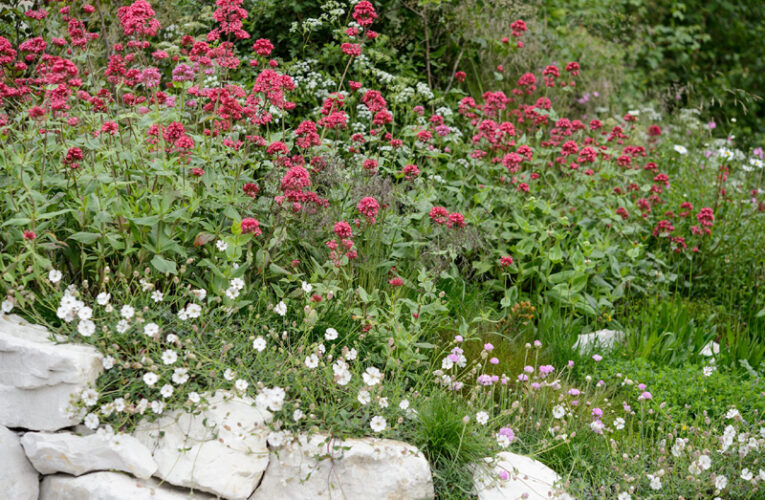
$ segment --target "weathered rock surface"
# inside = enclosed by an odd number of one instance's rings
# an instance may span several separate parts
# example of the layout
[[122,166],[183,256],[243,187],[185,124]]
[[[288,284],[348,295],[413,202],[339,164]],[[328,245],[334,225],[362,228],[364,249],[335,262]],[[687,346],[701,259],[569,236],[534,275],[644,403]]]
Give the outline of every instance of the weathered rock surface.
[[249,500],[268,500],[361,499],[398,500],[429,499],[435,497],[428,461],[415,447],[398,441],[370,438],[329,441],[326,435],[300,436],[296,440],[273,452],[262,483]]
[[44,432],[28,432],[20,439],[27,456],[36,470],[43,474],[62,472],[78,476],[89,472],[103,470],[115,470],[127,472],[139,478],[148,478],[158,469],[149,450],[134,437],[127,435],[107,435],[103,433],[79,436],[69,432],[50,433]]
[[133,435],[151,450],[158,467],[155,475],[174,485],[205,491],[233,500],[247,499],[256,488],[269,462],[269,455],[266,443],[268,431],[263,425],[271,421],[272,415],[266,410],[253,406],[254,402],[251,398],[234,397],[221,390],[208,398],[209,407],[195,415],[179,411],[173,412],[153,422],[141,422]]
[[[571,500],[570,496],[554,486],[560,481],[560,477],[551,469],[540,462],[524,456],[508,452],[500,452],[490,464],[491,472],[482,467],[476,467],[474,474],[474,484],[478,500],[514,500],[518,499],[539,500]],[[501,479],[500,474],[506,474],[507,479]]]
[[206,494],[172,487],[152,479],[136,479],[124,474],[113,472],[96,472],[77,477],[60,474],[46,476],[41,484],[39,500],[186,500],[190,498],[201,500],[210,500],[215,498]]
[[576,342],[573,347],[576,350],[581,354],[585,354],[590,351],[598,349],[605,350],[612,350],[617,343],[623,342],[626,337],[625,332],[613,330],[603,329],[592,333],[579,335]]
[[93,384],[102,370],[102,356],[94,347],[78,344],[57,344],[49,339],[50,333],[43,327],[30,324],[15,315],[0,315],[0,424],[9,427],[20,427],[33,430],[54,430],[80,423],[80,417],[68,411],[72,397],[76,397],[86,387]]
[[0,491],[3,498],[18,500],[38,500],[39,482],[38,474],[27,459],[21,446],[17,434],[0,425]]

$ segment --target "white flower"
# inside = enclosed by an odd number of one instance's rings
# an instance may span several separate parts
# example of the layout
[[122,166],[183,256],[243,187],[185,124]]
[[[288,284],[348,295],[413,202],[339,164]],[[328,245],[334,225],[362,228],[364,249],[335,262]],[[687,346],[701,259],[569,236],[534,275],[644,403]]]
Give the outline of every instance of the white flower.
[[741,478],[746,481],[751,481],[753,477],[754,477],[752,472],[747,468],[744,468],[741,472]]
[[406,399],[404,399],[400,401],[399,406],[400,409],[406,411],[408,408],[409,410],[410,405],[409,401]]
[[647,476],[650,480],[650,485],[649,483],[650,488],[657,491],[661,489],[662,487],[661,479],[658,475],[654,475],[648,474]]
[[355,348],[352,348],[345,353],[345,358],[347,361],[351,361],[357,358],[357,352]]
[[711,376],[714,371],[716,371],[716,367],[714,366],[705,366],[702,371],[703,371],[703,375],[707,377]]
[[304,419],[304,413],[299,409],[295,409],[293,413],[292,417],[295,422],[299,422],[303,417]]
[[358,394],[357,396],[357,400],[358,400],[360,404],[365,406],[371,402],[371,398],[370,393],[366,390],[365,389],[361,389]]
[[240,278],[235,278],[230,281],[230,287],[238,290],[242,290],[244,288],[245,284],[244,280]]
[[93,413],[89,413],[85,418],[84,421],[84,425],[88,428],[92,430],[94,430],[98,428],[99,424],[99,419],[97,415]]
[[140,281],[141,287],[144,292],[154,289],[154,284],[149,281],[142,278]]
[[365,384],[369,386],[373,386],[378,384],[381,382],[383,377],[381,372],[377,368],[372,366],[367,368],[365,372],[362,375]]
[[95,331],[95,325],[90,319],[86,319],[80,321],[77,328],[78,333],[85,337],[90,337]]
[[159,326],[152,322],[148,322],[144,327],[143,333],[151,338],[159,333]]
[[476,422],[477,422],[481,425],[486,425],[488,421],[489,417],[488,413],[484,411],[479,411],[475,416]]
[[236,372],[230,369],[226,369],[224,372],[224,379],[228,381],[232,381],[235,377],[236,376]]
[[171,333],[166,336],[166,342],[171,343],[175,343],[179,341],[179,340],[178,336],[172,333]]
[[682,438],[678,438],[673,445],[671,450],[672,455],[676,457],[680,457],[683,451],[688,440]]
[[230,288],[226,289],[225,293],[228,298],[232,300],[236,299],[239,295],[240,294],[240,290],[236,288]]
[[618,495],[617,500],[631,500],[632,497],[631,496],[628,492],[623,492]]
[[171,378],[173,383],[180,385],[184,384],[189,379],[188,370],[187,368],[176,368]]
[[188,396],[189,401],[190,401],[195,404],[198,403],[199,403],[200,399],[201,399],[199,394],[196,392],[190,392]]
[[159,401],[152,401],[151,404],[152,411],[156,414],[160,414],[163,412],[165,405],[163,402]]
[[336,329],[330,327],[326,329],[325,334],[325,339],[329,341],[334,340],[338,337],[338,333]]
[[591,430],[597,434],[602,434],[604,427],[605,429],[605,424],[604,424],[599,420],[595,420],[590,423]]
[[624,419],[620,417],[619,417],[614,420],[614,426],[617,430],[621,430],[625,427],[625,423],[626,423]]
[[726,477],[724,475],[720,475],[715,478],[715,480],[714,484],[716,489],[721,490],[725,489],[727,485],[728,481]]
[[206,297],[207,291],[204,289],[195,289],[191,291],[191,294],[197,298],[199,300],[204,300]]
[[285,316],[287,311],[287,307],[285,303],[281,301],[273,308],[274,312],[281,316]]
[[760,468],[758,475],[759,482],[760,481],[765,481],[765,470],[761,469]]
[[98,399],[98,392],[90,388],[85,388],[81,394],[81,398],[84,404],[89,407],[95,405]]
[[125,409],[126,405],[125,404],[125,400],[122,398],[116,398],[113,402],[114,409],[117,413],[121,412]]
[[560,419],[564,417],[566,413],[565,407],[562,405],[556,405],[552,410],[552,414],[555,419]]
[[240,392],[242,392],[246,391],[249,386],[248,382],[242,379],[237,379],[235,383],[235,389]]
[[102,292],[97,295],[96,300],[96,301],[99,305],[104,306],[108,304],[110,300],[111,296],[108,292]]
[[509,437],[503,434],[498,434],[497,437],[497,443],[502,449],[506,448],[510,445],[511,441],[510,441]]
[[77,310],[77,315],[80,320],[88,320],[92,318],[92,310],[90,307],[84,306]]
[[5,299],[0,305],[0,311],[4,314],[10,313],[14,306],[13,301],[12,303],[9,299]]
[[147,386],[152,387],[159,379],[158,375],[152,372],[146,372],[148,373],[144,374],[143,379]]
[[120,314],[123,318],[127,319],[131,319],[134,315],[135,311],[133,307],[129,305],[123,305],[120,311]]
[[266,343],[265,339],[261,336],[260,336],[255,339],[254,339],[252,344],[253,348],[259,352],[261,352],[266,349]]
[[268,434],[267,439],[268,443],[271,447],[276,448],[281,447],[285,439],[284,432],[280,431],[275,431]]
[[378,400],[378,405],[382,408],[387,408],[389,405],[387,397],[380,397]]
[[312,354],[308,356],[307,356],[305,360],[305,364],[307,368],[312,369],[316,368],[318,366],[319,360],[318,356],[316,354]]
[[161,302],[162,301],[164,296],[162,292],[158,290],[156,290],[151,294],[151,298],[153,299],[155,303]]
[[286,394],[283,388],[277,387],[272,388],[263,388],[256,398],[256,404],[261,407],[264,406],[273,411],[281,411]]
[[[736,408],[732,408],[726,413],[725,418],[728,419],[732,419],[737,417],[741,415],[740,414],[739,412]],[[729,432],[726,427],[726,433],[728,433]]]
[[102,365],[105,370],[109,370],[110,369],[114,366],[115,360],[112,356],[108,355],[104,357],[102,361]]
[[673,149],[678,153],[682,155],[684,155],[688,153],[688,149],[681,145],[674,145]]
[[313,289],[312,285],[304,281],[303,281],[301,286],[303,291],[307,294],[309,294],[311,293]]
[[142,398],[138,403],[136,406],[136,412],[140,414],[143,414],[146,410],[148,406],[149,402],[146,398]]
[[62,273],[58,270],[53,269],[49,272],[48,277],[49,281],[54,284],[59,282],[62,278]]
[[200,317],[202,310],[201,306],[197,304],[188,304],[186,307],[186,313],[190,319],[195,319],[199,317]]
[[228,247],[227,243],[225,241],[221,240],[217,240],[216,245],[217,249],[222,252],[226,250]]
[[118,333],[124,333],[128,330],[129,326],[129,323],[125,320],[123,319],[118,322],[115,328]]
[[174,390],[173,386],[169,384],[164,384],[160,390],[160,395],[161,393],[162,397],[166,399],[172,396]]
[[374,416],[370,422],[370,426],[373,431],[377,433],[384,431],[386,429],[387,425],[385,418],[381,416]]
[[701,455],[698,459],[698,463],[699,467],[703,470],[708,470],[711,466],[711,460],[709,456],[707,455]]
[[177,358],[177,353],[174,351],[170,349],[163,351],[162,358],[163,364],[168,365],[174,364],[176,362]]

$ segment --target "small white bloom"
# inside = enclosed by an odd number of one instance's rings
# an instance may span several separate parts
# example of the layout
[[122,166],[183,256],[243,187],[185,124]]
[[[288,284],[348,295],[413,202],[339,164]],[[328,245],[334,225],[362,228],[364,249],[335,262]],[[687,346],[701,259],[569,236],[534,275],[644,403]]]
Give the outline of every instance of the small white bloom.
[[175,363],[177,359],[177,354],[174,350],[168,349],[163,352],[162,356],[162,360],[165,365],[170,365]]
[[95,331],[95,325],[90,319],[86,319],[80,321],[77,328],[78,333],[85,337],[90,337]]
[[662,487],[661,479],[658,475],[654,475],[648,474],[647,476],[650,480],[650,485],[649,483],[650,488],[657,491],[661,489]]
[[378,400],[378,405],[382,408],[387,408],[389,405],[387,397],[380,397]]
[[246,391],[249,386],[248,382],[242,379],[237,379],[235,383],[235,389],[240,392],[242,392]]
[[97,303],[102,306],[106,306],[109,303],[111,296],[108,292],[102,292],[97,295],[96,300]]
[[303,291],[307,294],[309,294],[311,293],[313,289],[312,285],[304,281],[303,281],[301,286]]
[[[740,414],[738,410],[734,408],[732,408],[726,413],[725,418],[728,419],[732,419],[738,417]],[[727,432],[727,427],[726,430]]]
[[128,330],[129,326],[129,323],[125,320],[124,319],[119,321],[118,322],[115,328],[118,333],[124,333]]
[[165,384],[160,390],[160,395],[161,393],[162,397],[166,399],[172,396],[174,390],[173,386],[169,384]]
[[102,361],[102,365],[105,370],[109,370],[110,369],[114,366],[115,360],[112,356],[108,355],[104,357]]
[[216,245],[217,249],[222,252],[226,250],[228,247],[227,243],[225,241],[221,240],[217,240]]
[[266,343],[265,339],[261,336],[260,336],[255,339],[254,339],[252,344],[253,348],[259,352],[261,352],[266,349]]
[[200,399],[201,399],[199,394],[196,392],[190,392],[188,396],[189,401],[195,404],[198,403],[199,403]]
[[305,360],[305,364],[307,368],[312,369],[316,368],[318,366],[319,360],[318,356],[316,354],[312,354],[308,356],[307,356]]
[[714,371],[716,371],[716,367],[714,366],[705,366],[702,371],[704,376],[707,377],[711,376]]
[[92,318],[92,310],[90,307],[84,306],[85,307],[81,307],[77,312],[77,315],[80,320],[88,320]]
[[186,307],[186,313],[190,319],[195,319],[200,317],[202,310],[201,306],[197,304],[188,304]]
[[481,425],[486,425],[489,419],[489,416],[487,412],[483,411],[479,411],[475,416],[476,422],[477,422]]
[[181,368],[175,368],[174,372],[171,378],[173,383],[180,385],[184,384],[189,379],[188,370],[187,368]]
[[409,410],[410,405],[409,401],[406,399],[404,399],[400,401],[399,406],[400,409],[406,411],[408,408]]
[[744,468],[741,472],[741,478],[746,481],[751,481],[754,476],[752,472],[747,468]]
[[85,388],[81,394],[81,398],[84,404],[89,407],[95,405],[98,399],[98,392],[90,388]]
[[243,279],[239,278],[235,278],[230,281],[230,287],[238,290],[242,290],[244,289],[245,283]]
[[160,414],[163,412],[165,405],[163,402],[159,401],[152,401],[151,403],[151,407],[152,411],[156,414]]
[[556,405],[552,410],[552,414],[555,419],[560,419],[564,417],[566,413],[565,407],[562,405]]
[[54,284],[59,282],[62,278],[62,273],[58,270],[53,269],[49,272],[48,277],[49,281]]
[[131,319],[134,315],[135,311],[133,307],[129,305],[123,305],[120,311],[120,314],[123,318],[127,319]]
[[356,359],[357,357],[357,352],[355,348],[352,348],[345,353],[345,358],[347,361],[351,361]]
[[89,413],[85,418],[84,421],[84,425],[88,428],[92,430],[96,430],[98,428],[99,424],[99,419],[97,415],[93,413]]
[[151,295],[152,300],[156,303],[157,303],[162,301],[164,296],[162,292],[158,290],[155,290]]
[[295,422],[299,422],[303,417],[304,419],[304,414],[301,409],[297,409],[295,410],[294,411],[292,417]]
[[325,334],[325,339],[329,341],[337,339],[338,335],[338,333],[336,329],[330,327],[326,329]]
[[361,389],[357,395],[357,399],[359,403],[365,406],[371,402],[371,398],[370,394],[367,390]]
[[143,379],[147,386],[152,387],[159,379],[158,375],[152,372],[146,372],[148,373],[144,374]]
[[674,147],[673,147],[676,152],[682,155],[684,155],[688,153],[688,149],[681,145],[674,145]]
[[285,439],[284,432],[280,431],[275,431],[268,434],[267,438],[268,444],[273,448],[278,448],[284,444]]
[[114,409],[115,411],[119,413],[123,411],[124,411],[125,407],[126,407],[124,398],[117,398],[113,401]]
[[698,459],[698,463],[699,467],[703,470],[708,470],[711,466],[711,460],[709,456],[707,455],[701,455]]
[[231,381],[235,378],[236,374],[236,372],[230,369],[226,369],[224,372],[224,379],[228,380],[226,381]]
[[0,311],[4,314],[10,313],[13,308],[14,308],[14,304],[9,299],[5,299],[0,305]]
[[387,425],[385,418],[381,416],[374,416],[370,422],[370,426],[373,431],[377,433],[384,431],[386,429]]
[[285,303],[281,300],[274,308],[274,312],[281,316],[285,316],[287,311],[287,307]]
[[156,324],[152,322],[148,323],[144,326],[144,328],[143,333],[151,338],[159,333],[159,326]]
[[726,476],[722,475],[720,475],[716,477],[715,482],[714,484],[716,489],[721,490],[725,489],[727,485],[728,481]]
[[619,417],[614,420],[614,427],[618,430],[622,430],[625,426],[625,420],[621,417]]
[[368,367],[362,376],[365,384],[371,386],[379,384],[382,380],[383,376],[381,372],[377,368],[372,366],[373,367]]
[[623,492],[618,495],[617,500],[631,500],[632,497],[631,496],[628,492]]

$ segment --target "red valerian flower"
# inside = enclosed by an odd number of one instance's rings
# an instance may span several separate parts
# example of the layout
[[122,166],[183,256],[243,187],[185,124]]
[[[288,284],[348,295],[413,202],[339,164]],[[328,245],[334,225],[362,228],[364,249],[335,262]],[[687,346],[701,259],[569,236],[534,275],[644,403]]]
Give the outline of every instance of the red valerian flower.
[[368,26],[372,24],[377,17],[375,10],[371,2],[364,0],[355,5],[352,16],[357,23],[362,26]]
[[202,169],[197,167],[193,168],[191,170],[192,175],[196,177],[201,177],[206,172]]
[[259,227],[259,221],[253,218],[246,218],[241,221],[241,229],[243,234],[247,234],[252,233],[258,236],[262,234],[262,232]]
[[447,226],[452,227],[459,228],[463,228],[465,225],[464,215],[460,213],[454,212],[456,213],[451,213],[448,217],[449,221],[447,222]]
[[448,220],[449,214],[448,210],[444,207],[440,206],[434,206],[429,213],[431,220],[435,223],[440,225],[445,224]]
[[462,71],[456,71],[454,75],[455,79],[460,82],[464,82],[466,78],[466,73]]
[[715,219],[713,210],[707,207],[706,208],[702,208],[696,217],[698,221],[702,226],[709,227],[713,225]]
[[653,137],[658,136],[662,134],[662,132],[659,126],[655,124],[654,124],[649,127],[648,132],[649,136]]
[[243,191],[245,195],[252,198],[252,199],[256,199],[257,196],[259,192],[259,186],[255,183],[247,183],[243,185]]
[[406,180],[410,180],[415,178],[420,174],[419,170],[417,166],[413,164],[408,164],[410,165],[406,165],[402,171],[404,175]]
[[258,39],[253,45],[252,49],[259,55],[264,56],[269,56],[271,53],[274,47],[270,40],[266,39]]
[[352,231],[351,227],[349,223],[345,221],[339,221],[333,226],[333,231],[339,238],[344,239],[349,239],[353,237]]
[[373,224],[376,222],[376,217],[378,213],[379,209],[379,204],[377,200],[373,197],[365,197],[360,200],[357,206],[357,210],[364,215],[368,223]]
[[572,76],[578,76],[580,67],[578,63],[574,61],[567,63],[565,70],[572,74]]
[[511,25],[512,35],[517,38],[521,36],[523,32],[527,31],[526,23],[522,20],[515,20]]
[[146,36],[155,36],[160,28],[160,22],[154,19],[155,13],[150,4],[144,0],[138,0],[129,6],[120,7],[117,11],[117,15],[119,19],[125,35],[128,36],[135,34]]
[[508,267],[514,263],[513,258],[510,256],[504,256],[500,258],[500,266],[503,267]]
[[341,45],[342,52],[346,54],[353,57],[357,57],[361,55],[362,50],[360,44],[354,44],[346,42]]
[[399,287],[403,286],[403,280],[399,277],[395,277],[389,280],[389,284],[394,287]]
[[37,236],[35,232],[30,230],[25,230],[23,234],[23,238],[28,241],[30,241],[35,240]]

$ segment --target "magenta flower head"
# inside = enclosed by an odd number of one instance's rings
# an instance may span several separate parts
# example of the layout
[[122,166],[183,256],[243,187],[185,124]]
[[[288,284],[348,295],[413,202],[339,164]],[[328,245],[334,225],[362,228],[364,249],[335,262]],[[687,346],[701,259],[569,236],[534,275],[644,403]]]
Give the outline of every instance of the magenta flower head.
[[487,343],[484,345],[484,349],[488,352],[492,351],[494,348],[494,347],[491,343]]
[[596,354],[592,356],[592,358],[595,362],[599,362],[603,359],[601,355]]
[[504,481],[508,480],[509,478],[509,473],[505,470],[501,470],[499,473],[499,478]]
[[645,390],[646,386],[646,385],[642,383],[638,385],[638,389],[642,391]]
[[463,338],[461,335],[456,335],[454,340],[457,342],[463,342],[464,339]]
[[494,357],[492,357],[489,361],[492,365],[496,365],[500,363],[499,362],[498,358]]
[[651,400],[653,396],[652,395],[650,392],[646,391],[645,391],[637,398],[640,400]]
[[592,416],[596,418],[598,418],[602,417],[603,413],[603,411],[599,408],[593,408],[592,412]]
[[535,371],[533,366],[525,366],[524,369],[525,372],[529,374],[531,374]]
[[535,340],[534,343],[534,347],[539,348],[543,347],[541,341],[537,340]]
[[568,362],[568,366],[569,368],[573,368],[574,366],[574,361],[570,360]]

